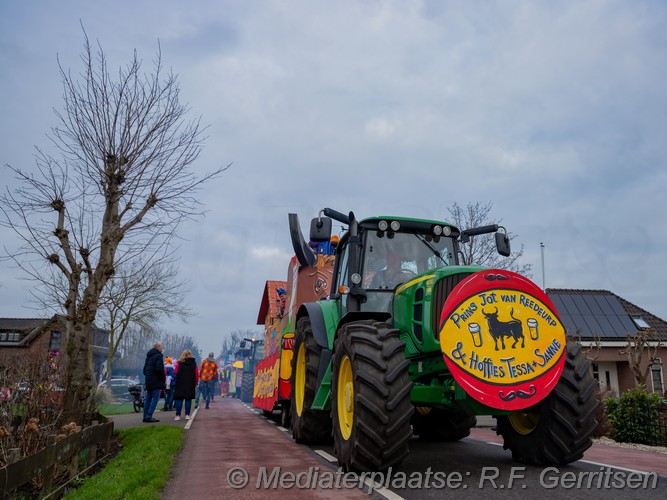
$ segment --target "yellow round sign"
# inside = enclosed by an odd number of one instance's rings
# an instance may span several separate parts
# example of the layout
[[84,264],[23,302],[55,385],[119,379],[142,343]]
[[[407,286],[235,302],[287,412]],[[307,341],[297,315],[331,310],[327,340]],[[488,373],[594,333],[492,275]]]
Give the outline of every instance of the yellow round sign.
[[516,409],[529,406],[544,398],[557,382],[564,362],[565,332],[549,300],[544,293],[527,279],[507,271],[491,270],[474,274],[452,292],[444,307],[441,322],[440,340],[443,356],[454,377],[472,397],[489,406],[505,409]]

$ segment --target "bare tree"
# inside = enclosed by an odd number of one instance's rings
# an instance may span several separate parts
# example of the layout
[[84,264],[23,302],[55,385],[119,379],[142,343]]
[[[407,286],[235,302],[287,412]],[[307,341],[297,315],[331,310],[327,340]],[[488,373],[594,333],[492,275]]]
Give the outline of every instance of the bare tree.
[[[0,197],[4,225],[14,230],[21,242],[20,248],[8,252],[9,256],[48,292],[59,293],[67,320],[67,346],[68,366],[64,408],[80,422],[85,421],[93,412],[93,385],[91,327],[96,317],[103,289],[120,264],[131,261],[140,255],[154,255],[166,247],[180,223],[200,215],[202,210],[196,194],[205,182],[217,176],[229,166],[219,167],[199,177],[191,167],[200,154],[204,139],[200,119],[185,121],[189,107],[180,103],[177,76],[164,71],[159,48],[151,74],[145,74],[135,51],[131,61],[112,79],[102,47],[94,52],[84,31],[83,70],[80,80],[60,66],[64,92],[64,110],[56,113],[58,122],[49,135],[59,155],[53,156],[37,148],[35,174],[9,166],[20,181],[20,186]],[[67,286],[61,291],[55,274],[59,274]]]
[[[645,386],[652,364],[658,359],[657,355],[662,345],[659,341],[651,346],[651,339],[655,334],[655,330],[651,328],[646,330],[638,330],[635,335],[628,333],[626,339],[627,344],[625,348],[619,351],[619,354],[626,355],[637,386]],[[647,359],[646,363],[642,362]]]
[[[486,234],[471,237],[468,242],[460,245],[461,260],[464,265],[477,264],[495,268],[505,269],[516,272],[528,277],[532,276],[532,264],[527,264],[520,265],[518,261],[523,255],[524,246],[522,244],[519,250],[512,251],[510,257],[502,257],[497,252],[493,235]],[[467,204],[465,208],[461,207],[456,202],[447,209],[450,215],[450,221],[461,230],[491,224],[500,224],[501,220],[491,219],[490,214],[493,206],[491,202],[484,204],[479,202]],[[510,240],[516,238],[516,234],[508,232]]]
[[220,356],[223,357],[229,354],[234,354],[239,348],[243,339],[263,339],[264,332],[247,329],[249,330],[235,330],[225,336],[222,341]]
[[109,331],[109,351],[107,357],[107,378],[109,386],[112,377],[113,359],[130,325],[136,325],[142,332],[150,331],[161,317],[186,319],[194,313],[182,302],[187,291],[185,282],[176,279],[176,270],[170,260],[145,261],[138,259],[117,267],[115,274],[109,280],[100,299],[100,320],[98,324]]
[[178,358],[185,349],[189,349],[195,358],[199,361],[203,359],[201,351],[193,337],[187,335],[167,334],[162,334],[161,337],[165,353],[174,357]]

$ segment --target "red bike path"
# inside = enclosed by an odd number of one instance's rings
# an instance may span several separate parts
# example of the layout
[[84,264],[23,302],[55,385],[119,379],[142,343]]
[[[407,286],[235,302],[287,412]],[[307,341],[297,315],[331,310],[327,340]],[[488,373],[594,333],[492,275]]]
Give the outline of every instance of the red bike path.
[[[217,398],[207,410],[200,407],[191,421],[174,422],[174,412],[156,412],[155,416],[161,421],[157,424],[141,424],[141,415],[124,415],[113,417],[117,428],[145,425],[178,425],[187,428],[183,445],[176,458],[170,479],[162,495],[162,499],[201,498],[228,498],[259,499],[267,498],[312,499],[352,499],[369,498],[366,494],[353,485],[343,488],[305,488],[296,486],[306,481],[317,486],[326,474],[335,474],[337,469],[329,462],[308,448],[297,444],[274,424],[259,416],[238,400],[229,398]],[[667,477],[667,454],[622,448],[599,443],[595,443],[584,455],[584,461],[644,472],[654,472]],[[488,428],[473,428],[469,438],[502,445],[502,438]],[[236,488],[230,484],[247,478],[247,486]],[[273,474],[277,466],[281,471]]]

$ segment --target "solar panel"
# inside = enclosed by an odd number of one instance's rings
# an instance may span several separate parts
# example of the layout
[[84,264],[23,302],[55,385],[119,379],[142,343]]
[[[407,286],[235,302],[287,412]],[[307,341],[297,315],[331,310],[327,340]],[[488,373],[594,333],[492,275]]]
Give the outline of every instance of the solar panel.
[[602,310],[603,314],[607,315],[614,314],[615,314],[614,311],[604,295],[595,295],[595,300]]
[[580,313],[577,308],[571,296],[572,295],[562,295],[561,298],[566,312],[571,315],[578,314]]
[[618,316],[612,316],[607,316],[608,321],[609,321],[612,328],[610,331],[606,331],[605,334],[606,337],[616,337],[620,338],[625,339],[628,332],[627,328],[624,328],[623,324]]
[[601,307],[600,306],[596,298],[598,296],[594,295],[590,295],[588,296],[587,297],[587,304],[590,309],[592,314],[597,315],[603,315],[605,314]]
[[574,295],[571,296],[579,312],[584,315],[588,314],[592,314],[590,309],[586,303],[588,298],[592,296]]

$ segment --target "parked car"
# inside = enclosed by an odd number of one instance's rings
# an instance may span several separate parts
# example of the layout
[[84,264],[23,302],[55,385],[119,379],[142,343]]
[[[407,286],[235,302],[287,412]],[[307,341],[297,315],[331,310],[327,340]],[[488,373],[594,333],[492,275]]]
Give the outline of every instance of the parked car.
[[[137,385],[137,381],[133,379],[123,378],[111,378],[111,392],[113,396],[117,399],[121,401],[131,401],[131,396],[129,392],[128,393],[128,388],[132,386]],[[107,387],[107,380],[103,380],[99,385],[100,389],[101,388]]]

